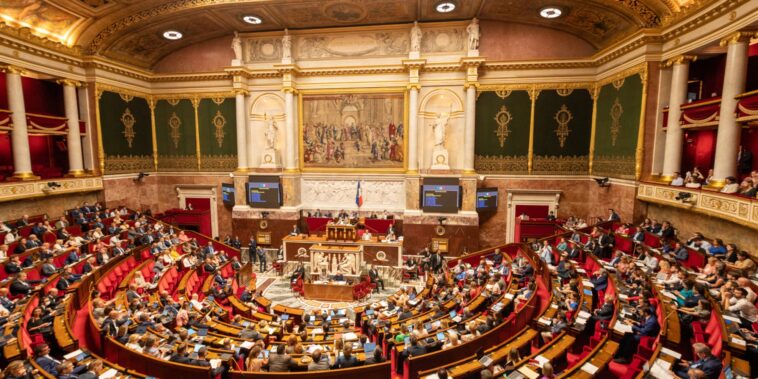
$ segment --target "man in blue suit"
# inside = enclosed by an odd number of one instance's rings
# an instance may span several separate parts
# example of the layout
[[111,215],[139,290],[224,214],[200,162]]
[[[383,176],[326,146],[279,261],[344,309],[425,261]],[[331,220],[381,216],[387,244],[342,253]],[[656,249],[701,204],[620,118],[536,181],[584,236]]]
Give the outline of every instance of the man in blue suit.
[[708,379],[718,379],[722,370],[722,362],[716,357],[712,353],[709,347],[703,343],[695,343],[693,346],[697,359],[691,362],[685,361],[681,361],[675,368],[674,374],[679,378],[689,378],[688,371],[691,369],[698,369],[702,371]]
[[643,321],[638,325],[632,325],[632,333],[626,333],[622,339],[618,350],[613,361],[620,363],[628,363],[633,354],[635,354],[640,341],[643,336],[651,337],[653,338],[657,337],[660,331],[660,326],[656,315],[653,309],[649,307],[643,307]]

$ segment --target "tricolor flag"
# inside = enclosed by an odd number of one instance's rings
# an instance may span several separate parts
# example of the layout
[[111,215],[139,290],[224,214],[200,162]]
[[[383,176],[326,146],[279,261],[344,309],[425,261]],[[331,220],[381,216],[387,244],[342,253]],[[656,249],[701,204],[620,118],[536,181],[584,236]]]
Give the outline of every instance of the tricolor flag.
[[361,207],[363,203],[363,199],[361,187],[361,183],[359,180],[357,184],[356,200],[356,204],[359,208]]

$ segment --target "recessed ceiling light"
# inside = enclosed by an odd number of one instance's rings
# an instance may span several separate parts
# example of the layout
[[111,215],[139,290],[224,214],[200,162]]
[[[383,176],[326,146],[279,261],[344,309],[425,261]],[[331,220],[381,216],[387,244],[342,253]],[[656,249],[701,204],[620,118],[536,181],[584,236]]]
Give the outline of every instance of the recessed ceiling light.
[[243,21],[249,24],[257,25],[262,23],[262,19],[260,17],[249,15],[245,16],[242,17]]
[[454,2],[448,1],[442,1],[435,6],[436,11],[440,13],[447,13],[451,12],[456,9],[456,5]]
[[180,32],[175,30],[168,30],[163,33],[163,37],[166,39],[171,40],[178,40],[182,38],[183,36],[184,35]]
[[540,10],[540,16],[547,19],[553,19],[561,16],[562,14],[562,10],[556,7],[545,7]]

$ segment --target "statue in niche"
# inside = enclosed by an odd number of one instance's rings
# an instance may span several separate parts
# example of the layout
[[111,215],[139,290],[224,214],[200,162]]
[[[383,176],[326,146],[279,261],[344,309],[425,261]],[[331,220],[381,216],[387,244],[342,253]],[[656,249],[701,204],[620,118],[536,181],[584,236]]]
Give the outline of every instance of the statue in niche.
[[[278,134],[278,127],[274,118],[272,116],[268,121],[266,132],[265,130],[266,144],[267,149],[276,149],[276,142]],[[264,117],[265,119],[265,114]]]
[[414,25],[411,30],[410,34],[410,38],[411,44],[410,51],[411,53],[416,52],[420,52],[421,46],[422,32],[419,26],[417,21],[414,21]]
[[282,61],[287,63],[291,62],[291,50],[292,44],[291,37],[288,32],[288,29],[285,29],[284,32],[285,33],[283,37],[282,38]]
[[446,131],[447,125],[449,118],[449,113],[443,112],[438,114],[434,122],[433,128],[435,149],[440,148],[444,149],[444,146],[446,138]]
[[242,59],[242,42],[237,31],[235,31],[234,34],[234,38],[233,38],[231,47],[232,47],[235,56],[234,60],[239,63]]
[[473,52],[478,51],[479,46],[480,36],[479,23],[477,18],[473,18],[471,22],[467,27],[466,30],[468,34],[468,48],[469,52]]

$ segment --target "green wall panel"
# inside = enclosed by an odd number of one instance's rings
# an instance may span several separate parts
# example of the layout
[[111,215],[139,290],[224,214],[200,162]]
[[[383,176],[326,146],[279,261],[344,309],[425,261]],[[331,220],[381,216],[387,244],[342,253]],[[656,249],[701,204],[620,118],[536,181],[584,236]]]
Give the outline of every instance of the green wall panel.
[[109,91],[103,91],[98,101],[99,119],[102,137],[106,174],[128,173],[153,170],[152,143],[152,133],[149,104],[145,98],[121,94]]
[[195,126],[195,111],[191,100],[187,99],[176,100],[157,100],[155,108],[156,137],[158,152],[158,171],[197,171],[196,137]]
[[596,139],[593,163],[593,175],[633,179],[635,175],[635,157],[641,113],[643,83],[640,75],[635,74],[618,81],[601,86],[598,98],[597,110]]
[[550,90],[541,90],[535,104],[535,117],[533,174],[568,175],[584,175],[588,174],[589,156],[589,147],[591,132],[593,102],[590,92],[584,88],[564,91]]
[[198,111],[201,157],[201,169],[205,171],[233,171],[237,166],[236,123],[236,115],[235,98],[205,98],[200,100]]
[[[528,152],[531,111],[531,102],[527,90],[515,90],[503,92],[488,91],[480,93],[477,99],[476,110],[475,169],[480,172],[518,174],[528,172]],[[501,136],[497,135],[499,127]],[[507,130],[503,129],[507,124]]]

